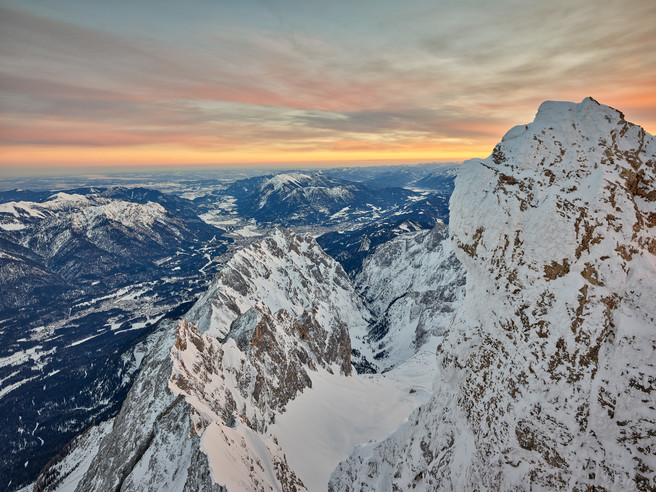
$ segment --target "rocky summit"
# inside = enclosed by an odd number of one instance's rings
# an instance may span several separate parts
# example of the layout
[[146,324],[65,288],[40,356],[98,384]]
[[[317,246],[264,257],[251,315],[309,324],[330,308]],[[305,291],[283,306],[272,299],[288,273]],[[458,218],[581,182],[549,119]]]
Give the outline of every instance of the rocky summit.
[[466,297],[438,351],[438,375],[430,402],[416,410],[402,427],[387,440],[359,448],[331,475],[330,490],[546,490],[653,490],[656,485],[656,296],[656,138],[624,119],[622,113],[588,98],[579,104],[558,102],[542,103],[534,122],[510,129],[488,159],[467,161],[460,171],[451,200],[451,237],[455,252],[467,271]]

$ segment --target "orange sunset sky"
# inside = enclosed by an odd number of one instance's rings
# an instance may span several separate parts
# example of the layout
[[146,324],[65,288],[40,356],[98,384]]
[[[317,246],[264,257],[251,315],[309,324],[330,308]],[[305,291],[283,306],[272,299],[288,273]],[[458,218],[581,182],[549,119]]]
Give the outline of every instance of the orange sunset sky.
[[422,1],[223,1],[219,0],[167,1],[0,0],[0,176],[46,172],[152,166],[245,165],[286,167],[450,161],[486,156],[510,127],[531,121],[540,103],[548,99],[579,101],[588,95],[625,113],[627,119],[656,134],[656,0],[520,1],[516,0]]

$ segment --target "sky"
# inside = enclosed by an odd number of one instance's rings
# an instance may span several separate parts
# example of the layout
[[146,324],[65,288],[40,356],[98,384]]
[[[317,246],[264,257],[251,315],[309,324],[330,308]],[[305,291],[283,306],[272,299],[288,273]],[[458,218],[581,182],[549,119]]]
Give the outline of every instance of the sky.
[[141,166],[271,166],[286,167],[454,161],[487,156],[510,127],[531,121],[543,100],[579,101],[588,96],[623,111],[629,120],[656,134],[656,0],[321,0],[185,0],[116,0],[109,2],[81,0],[0,0],[0,175],[75,169],[137,168]]

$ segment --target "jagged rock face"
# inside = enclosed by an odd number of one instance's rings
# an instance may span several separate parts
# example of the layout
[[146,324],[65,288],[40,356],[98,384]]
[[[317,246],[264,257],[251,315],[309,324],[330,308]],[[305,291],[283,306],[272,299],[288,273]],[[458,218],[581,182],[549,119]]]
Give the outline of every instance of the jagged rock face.
[[215,279],[208,290],[191,310],[188,318],[196,323],[200,331],[221,340],[228,336],[232,324],[260,302],[268,307],[269,311],[274,314],[282,310],[297,319],[301,326],[317,325],[333,333],[341,333],[346,325],[350,334],[352,346],[362,355],[353,362],[357,365],[362,357],[371,359],[371,351],[365,340],[370,314],[362,303],[341,266],[326,254],[310,236],[300,236],[287,229],[280,228],[275,230],[266,238],[235,254]]
[[[186,418],[187,406],[183,399],[165,390],[172,366],[168,349],[175,339],[175,323],[171,321],[163,326],[162,330],[150,336],[148,344],[153,348],[143,362],[140,372],[119,413],[108,426],[104,424],[101,429],[93,429],[71,443],[63,453],[43,470],[37,482],[37,490],[76,490],[80,491],[105,490],[156,490],[161,483],[177,484],[180,491],[187,482],[191,490],[198,489],[199,483],[191,477],[192,461],[198,469],[207,469],[207,464],[194,455],[190,435],[190,421]],[[156,445],[162,442],[169,442],[168,446]],[[78,457],[81,451],[90,455]]]
[[619,112],[586,98],[581,104],[544,102],[533,123],[511,129],[487,160],[469,160],[461,169],[451,201],[451,227],[456,253],[467,269],[467,294],[439,351],[435,396],[387,441],[358,450],[332,474],[332,490],[390,489],[394,488],[527,490],[531,488],[582,490],[653,490],[656,486],[656,391],[656,251],[654,247],[656,219],[656,138],[627,122]]
[[196,433],[200,435],[211,421],[226,423],[234,412],[241,412],[241,416],[253,430],[264,432],[289,401],[312,384],[308,371],[321,367],[331,370],[334,365],[347,376],[351,371],[350,358],[350,341],[346,325],[340,325],[338,330],[327,332],[310,313],[306,313],[300,320],[284,309],[273,314],[266,305],[259,303],[235,321],[225,343],[220,342],[212,336],[201,334],[193,324],[181,322],[178,329],[178,338],[172,350],[174,369],[168,386],[173,393],[184,395],[194,409],[192,416]]
[[[193,323],[180,323],[177,340],[171,351],[173,369],[168,388],[175,394],[183,395],[191,407],[190,418],[194,433],[203,436],[203,449],[207,454],[217,483],[257,489],[270,486],[286,490],[303,489],[303,484],[287,466],[285,456],[273,437],[266,434],[268,427],[289,401],[312,384],[309,372],[320,367],[330,371],[338,370],[347,376],[351,371],[351,347],[348,325],[364,324],[362,308],[341,267],[326,255],[309,236],[303,237],[279,228],[267,238],[242,251],[227,265],[206,297],[198,301],[212,306],[212,314],[207,332],[201,333]],[[234,462],[231,472],[219,472],[226,455]],[[241,439],[248,445],[245,450],[234,444]],[[208,311],[191,309],[189,317]],[[262,470],[277,470],[269,477]],[[227,316],[232,316],[232,322],[224,324]],[[220,341],[214,334],[224,334]]]
[[433,229],[406,233],[381,245],[364,263],[362,270],[355,279],[356,290],[363,295],[376,320],[371,327],[367,339],[375,349],[374,357],[381,369],[386,370],[405,360],[425,345],[434,352],[438,337],[442,336],[450,324],[454,312],[464,298],[465,273],[462,266],[454,254],[448,234],[448,226],[439,222]]

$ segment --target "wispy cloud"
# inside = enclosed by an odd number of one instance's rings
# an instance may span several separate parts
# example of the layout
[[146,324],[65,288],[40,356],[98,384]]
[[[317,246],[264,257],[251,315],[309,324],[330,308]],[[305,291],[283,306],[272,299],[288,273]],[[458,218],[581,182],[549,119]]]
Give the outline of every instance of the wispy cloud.
[[335,152],[336,159],[347,152],[373,153],[400,152],[413,148],[439,158],[444,149],[460,145],[463,155],[491,148],[509,126],[529,120],[542,99],[581,99],[590,94],[639,118],[652,132],[656,126],[656,35],[653,27],[656,5],[652,0],[614,1],[482,2],[333,2],[318,5],[289,2],[192,2],[186,9],[165,1],[161,10],[138,16],[145,4],[121,5],[90,10],[89,4],[68,0],[59,4],[75,17],[46,4],[0,3],[0,144],[5,148],[127,148],[165,146],[216,153],[217,159],[236,151],[244,153]]

